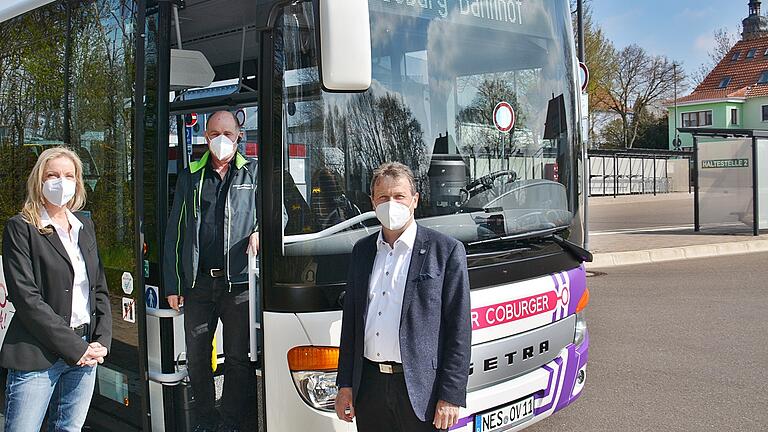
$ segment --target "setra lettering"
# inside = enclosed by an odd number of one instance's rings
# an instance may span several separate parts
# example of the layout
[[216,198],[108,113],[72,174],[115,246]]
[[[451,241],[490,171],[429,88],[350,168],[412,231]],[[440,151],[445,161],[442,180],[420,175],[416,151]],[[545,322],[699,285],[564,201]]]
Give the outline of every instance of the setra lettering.
[[[482,373],[488,372],[499,369],[499,366],[504,367],[509,367],[514,365],[517,353],[519,352],[516,349],[515,351],[511,351],[499,356],[488,357],[482,360],[481,364],[482,368],[481,374]],[[522,360],[524,361],[539,355],[544,354],[549,351],[549,340],[543,340],[538,344],[538,348],[534,345],[523,347],[522,352]],[[474,360],[470,365],[469,376],[473,375],[474,371]],[[499,361],[500,357],[506,358],[506,364],[502,361],[500,366]]]
[[534,356],[534,348],[532,347],[527,347],[523,349],[523,359],[524,361]]
[[484,371],[488,371],[496,369],[498,365],[498,361],[497,357],[491,357],[493,358],[489,358],[484,361]]

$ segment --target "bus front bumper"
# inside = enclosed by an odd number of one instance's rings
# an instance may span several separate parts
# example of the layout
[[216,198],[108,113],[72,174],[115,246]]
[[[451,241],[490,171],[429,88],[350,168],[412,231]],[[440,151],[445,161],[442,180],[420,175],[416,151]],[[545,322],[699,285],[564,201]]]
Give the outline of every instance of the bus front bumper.
[[[583,342],[578,345],[571,344],[564,348],[555,359],[537,369],[516,378],[467,394],[467,407],[461,409],[459,423],[449,430],[459,432],[518,431],[538,422],[569,405],[579,397],[585,384],[588,353],[589,336],[586,332]],[[509,410],[532,398],[532,413],[510,421]],[[496,417],[492,422],[490,417]]]

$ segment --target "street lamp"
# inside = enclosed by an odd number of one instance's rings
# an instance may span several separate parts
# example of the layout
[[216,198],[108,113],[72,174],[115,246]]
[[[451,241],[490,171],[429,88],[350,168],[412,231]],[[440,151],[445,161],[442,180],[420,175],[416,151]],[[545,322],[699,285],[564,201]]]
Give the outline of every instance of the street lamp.
[[677,102],[677,87],[676,66],[676,62],[673,62],[673,75],[674,97],[674,131],[675,137],[673,140],[673,148],[679,151],[681,146],[677,124],[678,115]]

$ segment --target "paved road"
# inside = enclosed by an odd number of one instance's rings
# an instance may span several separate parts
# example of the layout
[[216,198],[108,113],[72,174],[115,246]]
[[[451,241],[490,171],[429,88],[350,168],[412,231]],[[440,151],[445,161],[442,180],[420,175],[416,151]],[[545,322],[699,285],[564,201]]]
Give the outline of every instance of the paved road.
[[614,198],[610,197],[590,197],[589,218],[589,226],[591,231],[610,231],[628,229],[693,225],[693,194],[680,193],[661,195],[638,195]]
[[768,431],[768,394],[765,375],[768,368],[768,321],[765,310],[768,305],[768,290],[764,278],[768,254],[749,254],[651,265],[611,269],[609,274],[588,278],[592,299],[587,310],[591,341],[587,386],[580,400],[565,410],[530,428],[525,432],[591,431]]

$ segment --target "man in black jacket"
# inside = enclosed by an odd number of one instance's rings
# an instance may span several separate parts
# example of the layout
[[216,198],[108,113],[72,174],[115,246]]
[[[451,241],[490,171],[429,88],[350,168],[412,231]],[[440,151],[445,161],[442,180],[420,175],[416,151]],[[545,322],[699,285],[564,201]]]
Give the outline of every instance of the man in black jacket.
[[[256,199],[257,183],[257,163],[244,157],[237,150],[237,144],[243,135],[235,115],[226,111],[218,111],[208,118],[205,135],[210,150],[204,156],[179,175],[172,209],[165,238],[164,259],[164,290],[170,307],[177,310],[183,305],[188,375],[195,398],[198,421],[195,431],[238,431],[255,385],[255,374],[249,358],[248,273],[248,252],[257,252],[259,247]],[[215,393],[211,363],[212,341],[219,318],[223,325],[225,364],[224,385],[220,413],[215,410]]]
[[410,168],[398,163],[386,163],[374,171],[371,187],[372,200],[382,227],[380,232],[360,240],[354,247],[344,303],[337,382],[339,389],[335,407],[338,418],[349,422],[356,417],[358,431],[405,432],[445,430],[456,424],[460,406],[466,406],[466,388],[469,372],[471,343],[470,296],[465,250],[461,242],[438,232],[416,224],[413,216],[419,198]]

